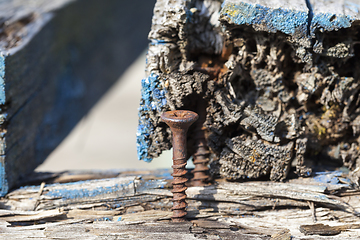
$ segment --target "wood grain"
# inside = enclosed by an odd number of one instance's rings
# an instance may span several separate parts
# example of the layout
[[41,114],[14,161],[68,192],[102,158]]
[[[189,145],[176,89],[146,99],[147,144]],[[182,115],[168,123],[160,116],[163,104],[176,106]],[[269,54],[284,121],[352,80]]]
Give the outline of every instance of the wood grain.
[[[201,187],[189,187],[187,191],[188,199],[188,222],[174,225],[171,221],[171,194],[167,177],[169,171],[162,171],[163,179],[159,171],[146,172],[121,172],[117,178],[80,181],[69,183],[46,184],[41,192],[41,186],[28,186],[13,191],[0,200],[0,204],[4,209],[0,209],[0,237],[4,238],[9,237],[23,239],[31,237],[37,238],[98,239],[121,239],[125,238],[146,239],[204,239],[273,239],[281,240],[296,239],[308,239],[309,233],[312,239],[357,239],[360,229],[360,222],[358,214],[360,207],[358,199],[360,192],[354,185],[333,184],[319,182],[316,178],[294,179],[286,183],[270,183],[265,181],[237,182],[229,182],[218,179],[212,185]],[[27,208],[32,206],[40,191],[40,204],[35,211]],[[328,192],[329,185],[339,185],[341,192]],[[85,176],[79,172],[73,175]],[[313,203],[311,208],[306,201]],[[95,172],[90,179],[99,174]],[[313,222],[315,214],[317,222]],[[87,172],[88,177],[92,174]]]
[[[154,1],[133,1],[127,2],[111,0],[102,1],[96,0],[86,1],[82,0],[74,1],[67,0],[45,1],[40,0],[32,1],[13,1],[0,2],[0,19],[4,18],[6,22],[2,30],[9,33],[0,36],[0,45],[2,64],[4,64],[3,73],[0,77],[4,81],[0,90],[1,116],[5,119],[0,126],[1,138],[0,194],[4,195],[10,188],[22,181],[26,175],[32,172],[65,137],[76,124],[111,86],[146,46],[146,36],[150,23],[151,10]],[[134,19],[134,12],[142,17]]]

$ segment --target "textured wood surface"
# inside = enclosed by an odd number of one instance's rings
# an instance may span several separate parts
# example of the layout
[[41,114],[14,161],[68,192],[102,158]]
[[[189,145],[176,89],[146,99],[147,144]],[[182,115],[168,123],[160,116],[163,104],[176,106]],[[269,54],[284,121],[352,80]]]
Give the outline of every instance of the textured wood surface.
[[345,1],[345,0],[338,1],[328,0],[322,0],[318,1],[310,0],[311,8],[313,15],[311,20],[310,31],[313,34],[318,31],[322,32],[325,31],[329,31],[338,30],[344,28],[348,28],[355,24],[355,26],[360,19],[359,9],[360,11],[360,1],[356,0]]
[[126,2],[112,0],[70,1],[66,0],[46,1],[39,0],[33,1],[17,1],[0,1],[0,18],[4,23],[1,28],[0,47],[2,64],[0,78],[2,79],[0,95],[1,111],[1,144],[0,191],[2,195],[43,162],[50,152],[59,144],[75,125],[118,78],[121,74],[143,50],[146,46],[146,37],[150,24],[150,19],[154,2],[150,1],[130,1]]
[[257,31],[266,31],[275,33],[275,32],[279,31],[294,37],[306,37],[307,31],[309,10],[305,1],[290,1],[286,0],[278,1],[277,0],[267,1],[249,0],[245,1],[233,0],[226,0],[221,11],[222,18],[231,24],[240,25],[246,24],[252,27]]
[[[359,36],[358,1],[256,1],[226,0],[220,5],[219,1],[194,1],[190,4],[180,1],[159,0],[155,7],[152,29],[149,35],[151,42],[147,59],[148,76],[143,82],[139,114],[137,141],[139,159],[149,161],[171,146],[170,130],[159,119],[162,112],[177,109],[198,111],[197,104],[203,101],[206,106],[203,127],[210,152],[211,174],[233,180],[265,177],[274,181],[282,181],[293,174],[304,177],[311,176],[317,165],[323,165],[332,170],[342,166],[354,171],[360,167],[360,105],[359,96],[360,86],[358,66],[359,62]],[[195,128],[190,128],[188,134],[188,157],[195,153],[194,140],[197,135]]]
[[[229,182],[222,180],[216,180],[210,185],[202,187],[189,187],[187,191],[188,213],[188,222],[181,224],[174,224],[170,222],[171,213],[170,170],[155,171],[110,172],[75,172],[38,174],[30,178],[31,181],[43,181],[41,185],[25,186],[11,192],[0,200],[0,238],[8,237],[22,239],[31,237],[36,239],[51,238],[82,239],[175,239],[275,239],[279,240],[302,239],[357,239],[360,231],[360,221],[359,217],[360,205],[358,199],[360,194],[359,188],[352,184],[348,174],[336,172],[327,172],[319,173],[313,178],[293,179],[283,183],[274,183],[265,181],[237,182]],[[70,177],[81,180],[77,182],[56,183]],[[115,173],[116,177],[101,179],[101,176]]]

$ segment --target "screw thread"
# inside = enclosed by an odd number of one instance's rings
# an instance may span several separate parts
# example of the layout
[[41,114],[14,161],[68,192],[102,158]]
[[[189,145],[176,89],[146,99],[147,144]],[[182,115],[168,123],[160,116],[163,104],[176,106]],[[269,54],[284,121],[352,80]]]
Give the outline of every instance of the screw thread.
[[203,125],[205,121],[206,117],[206,105],[204,99],[199,99],[197,106],[197,111],[199,115],[199,120],[196,122],[196,126],[194,130],[195,134],[194,139],[195,139],[196,147],[195,153],[193,155],[193,162],[195,166],[194,170],[191,172],[193,173],[192,184],[194,186],[203,186],[209,178],[208,172],[209,168],[208,169],[209,157],[210,153],[205,136],[205,132],[206,128]]
[[187,151],[186,146],[186,134],[188,129],[190,125],[198,119],[198,115],[194,112],[181,110],[173,111],[166,112],[161,115],[161,119],[170,127],[173,134],[173,139],[172,143],[173,147],[173,166],[172,164],[173,172],[173,179],[172,183],[173,187],[172,191],[173,195],[173,205],[172,209],[173,213],[172,220],[174,222],[181,222],[185,221],[186,211],[187,204],[185,200],[186,198],[186,194],[185,192],[187,188],[185,184],[187,182],[187,178],[185,176],[186,172],[187,172],[185,168],[187,161],[186,155]]
[[193,175],[192,184],[195,186],[202,186],[209,178],[208,173],[209,167],[208,169],[209,157],[210,153],[207,146],[205,136],[204,138],[204,133],[202,133],[203,137],[198,139],[197,138],[196,151],[193,156],[193,162],[195,166],[194,170],[192,172],[194,176]]
[[173,158],[173,162],[178,164],[176,164],[172,165],[173,171],[173,175],[172,173],[173,179],[172,184],[173,188],[171,192],[173,193],[173,205],[172,209],[173,213],[172,220],[175,222],[180,222],[185,221],[187,203],[186,202],[186,194],[185,192],[187,188],[185,184],[187,182],[187,178],[185,176],[187,172],[185,168],[186,164],[186,159],[184,158],[179,158],[177,159]]

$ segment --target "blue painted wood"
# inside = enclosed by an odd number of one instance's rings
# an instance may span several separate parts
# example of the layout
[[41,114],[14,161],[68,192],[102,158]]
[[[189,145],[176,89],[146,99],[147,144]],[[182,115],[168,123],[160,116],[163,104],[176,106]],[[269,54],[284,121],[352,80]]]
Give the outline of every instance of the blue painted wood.
[[350,28],[355,22],[359,21],[360,17],[359,11],[360,9],[360,1],[356,0],[343,1],[324,0],[314,1],[315,0],[310,0],[311,11],[313,16],[311,21],[310,28],[310,32],[313,38],[316,32],[333,31],[337,31],[343,28]]
[[265,31],[274,33],[279,31],[289,35],[299,35],[299,37],[304,37],[307,35],[308,17],[308,9],[305,2],[298,1],[299,3],[291,5],[286,5],[281,1],[266,1],[265,5],[258,4],[256,1],[246,1],[226,0],[223,4],[220,14],[222,20],[230,24],[251,26],[256,30]]
[[253,27],[257,30],[261,30],[271,32],[279,31],[289,35],[299,34],[303,36],[307,36],[307,28],[309,32],[313,38],[316,31],[336,31],[343,28],[350,28],[355,21],[359,21],[360,17],[359,11],[360,9],[360,1],[356,0],[344,1],[322,0],[318,1],[312,0],[306,0],[297,2],[273,1],[254,1],[226,0],[221,11],[222,16],[224,20],[231,24],[242,25],[249,25]]
[[[21,18],[11,20],[20,25],[27,34],[22,35],[17,44],[6,47],[0,48],[0,120],[0,195],[2,196],[19,182],[24,180],[58,145],[89,110],[145,48],[147,43],[146,36],[150,26],[153,1],[83,0],[70,1],[66,0],[47,1],[37,0],[28,3],[31,10],[27,10],[27,16],[38,10],[37,15],[27,23]],[[27,7],[16,6],[12,11],[16,13],[19,8],[23,9]],[[0,46],[7,46],[4,39],[0,39]],[[56,7],[47,6],[56,3]]]
[[288,3],[280,1],[266,1],[262,2],[254,1],[226,0],[221,11],[222,19],[230,24],[241,25],[247,25],[251,26],[256,30],[271,32],[282,32],[288,35],[309,38],[316,38],[315,32],[336,31],[343,28],[349,28],[360,19],[360,1],[356,0],[344,1],[322,0],[318,1],[312,0],[310,1],[306,0],[297,2],[295,7],[295,2]]
[[159,75],[152,74],[146,78],[142,80],[141,103],[142,103],[139,108],[139,122],[137,132],[137,148],[138,158],[143,160],[146,162],[151,162],[152,158],[148,154],[148,150],[151,144],[149,140],[149,132],[154,131],[154,126],[147,115],[141,113],[152,111],[160,111],[166,104],[165,90],[162,88],[159,79]]
[[32,201],[37,197],[28,195],[29,192],[37,195],[41,187],[37,185],[33,186],[28,186],[22,187],[11,192],[12,195],[26,193],[30,198],[25,198],[21,208],[24,210],[37,210],[43,210],[64,207],[69,207],[80,206],[83,204],[91,204],[98,205],[102,203],[106,204],[109,208],[114,209],[128,205],[132,206],[135,202],[139,203],[143,200],[150,199],[156,199],[159,197],[153,196],[144,196],[147,191],[151,191],[157,189],[163,189],[167,183],[164,179],[143,180],[138,178],[137,176],[123,176],[123,177],[96,179],[97,180],[87,180],[65,183],[46,184],[43,189],[41,197],[35,207]]

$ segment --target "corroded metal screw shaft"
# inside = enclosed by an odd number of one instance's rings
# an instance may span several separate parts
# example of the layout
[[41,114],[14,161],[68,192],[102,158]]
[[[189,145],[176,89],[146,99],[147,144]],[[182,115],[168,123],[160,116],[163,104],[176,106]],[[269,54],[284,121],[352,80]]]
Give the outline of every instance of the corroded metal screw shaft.
[[195,166],[194,170],[192,172],[194,175],[192,181],[192,186],[203,186],[209,178],[208,173],[209,167],[208,169],[209,155],[210,154],[205,136],[205,128],[203,125],[205,121],[206,113],[206,108],[205,103],[203,99],[200,99],[197,105],[197,111],[199,115],[199,119],[196,123],[196,126],[194,130],[195,146],[196,149],[193,155],[193,162]]
[[173,189],[172,191],[173,195],[173,205],[172,209],[173,211],[172,222],[181,222],[185,221],[186,212],[186,208],[187,204],[185,200],[186,196],[185,190],[188,188],[184,185],[187,181],[187,178],[185,177],[186,171],[185,167],[187,162],[186,136],[189,127],[193,123],[198,119],[198,115],[194,112],[182,110],[175,110],[166,112],[161,115],[161,119],[169,126],[172,132],[173,136],[173,143],[172,141],[173,149],[173,175],[173,183],[172,181]]

